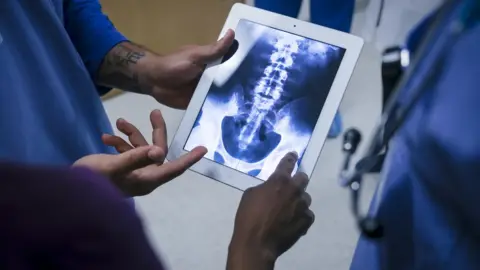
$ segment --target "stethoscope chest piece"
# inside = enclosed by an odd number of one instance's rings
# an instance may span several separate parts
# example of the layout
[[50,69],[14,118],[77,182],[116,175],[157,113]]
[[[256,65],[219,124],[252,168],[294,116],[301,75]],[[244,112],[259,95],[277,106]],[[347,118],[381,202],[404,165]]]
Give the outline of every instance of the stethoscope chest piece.
[[379,239],[383,237],[384,235],[384,229],[382,225],[374,218],[370,217],[366,216],[368,217],[361,218],[358,225],[359,225],[363,234],[372,239]]

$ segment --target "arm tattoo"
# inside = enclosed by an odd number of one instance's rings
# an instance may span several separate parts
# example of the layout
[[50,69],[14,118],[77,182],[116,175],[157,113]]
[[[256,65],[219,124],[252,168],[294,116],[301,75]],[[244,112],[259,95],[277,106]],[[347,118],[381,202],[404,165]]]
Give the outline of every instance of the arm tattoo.
[[113,48],[110,51],[105,57],[99,71],[97,79],[97,83],[101,85],[138,93],[144,93],[147,89],[143,86],[139,75],[138,62],[142,59],[147,56],[148,50],[138,45],[128,42],[124,42],[117,45]]

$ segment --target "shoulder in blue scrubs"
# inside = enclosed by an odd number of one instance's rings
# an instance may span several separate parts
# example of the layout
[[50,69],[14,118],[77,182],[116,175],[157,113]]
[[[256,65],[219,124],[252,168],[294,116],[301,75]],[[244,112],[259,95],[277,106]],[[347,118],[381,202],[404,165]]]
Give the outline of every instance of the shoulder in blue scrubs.
[[[471,27],[449,50],[445,60],[443,71],[436,84],[423,97],[393,141],[384,167],[385,189],[381,195],[377,194],[377,198],[382,200],[378,216],[385,228],[385,236],[380,240],[372,241],[362,237],[359,241],[351,267],[354,270],[398,269],[405,270],[417,269],[454,270],[467,270],[480,269],[480,211],[478,207],[478,199],[480,192],[480,122],[478,118],[480,111],[479,73],[480,69],[480,23]],[[423,36],[431,21],[430,17],[412,33],[408,45],[412,50],[417,48],[419,39]]]
[[107,52],[118,43],[126,40],[114,27],[106,16],[102,14],[98,0],[37,0],[33,1],[1,0],[0,8],[0,70],[0,159],[33,164],[45,164],[68,165],[81,157],[89,154],[113,151],[102,144],[101,133],[112,132],[109,122],[92,79]]

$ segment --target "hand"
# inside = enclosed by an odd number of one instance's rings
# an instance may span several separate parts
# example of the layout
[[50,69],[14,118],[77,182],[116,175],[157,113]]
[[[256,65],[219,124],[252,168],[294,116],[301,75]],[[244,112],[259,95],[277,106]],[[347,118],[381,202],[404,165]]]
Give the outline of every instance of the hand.
[[175,53],[163,56],[158,56],[146,72],[146,80],[147,84],[152,86],[151,90],[149,94],[162,104],[179,109],[185,109],[188,105],[199,80],[207,64],[224,56],[228,51],[234,40],[234,34],[233,30],[229,30],[223,38],[216,42],[209,45],[201,46],[191,45],[193,46],[187,46]]
[[127,195],[132,196],[142,196],[150,193],[158,187],[177,177],[202,158],[207,152],[206,148],[202,147],[198,147],[176,160],[164,164],[165,158],[168,152],[166,128],[164,120],[159,110],[154,110],[150,116],[153,132],[152,136],[153,140],[153,145],[149,145],[142,134],[135,126],[122,119],[117,120],[117,128],[123,133],[128,136],[131,145],[121,138],[117,136],[106,134],[102,136],[103,142],[107,145],[115,147],[120,154],[116,155],[112,155],[100,154],[87,156],[77,161],[73,166],[85,166],[106,176]]
[[297,173],[291,178],[298,156],[294,153],[288,153],[280,162],[276,170],[267,181],[258,186],[246,190],[242,198],[236,215],[234,231],[230,246],[227,269],[272,269],[277,258],[295,244],[301,236],[305,235],[307,231],[314,222],[314,214],[309,208],[311,201],[311,196],[304,191],[308,183],[308,177],[303,173]]

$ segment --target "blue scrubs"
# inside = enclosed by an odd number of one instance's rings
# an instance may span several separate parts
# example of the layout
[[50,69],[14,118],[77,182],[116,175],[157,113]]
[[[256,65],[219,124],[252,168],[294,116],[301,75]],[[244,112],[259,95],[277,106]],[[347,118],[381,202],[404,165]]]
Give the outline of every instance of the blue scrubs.
[[[355,5],[355,0],[343,0],[339,1],[325,0],[310,0],[310,21],[313,23],[334,29],[346,32],[350,31]],[[267,10],[284,15],[297,18],[301,7],[302,0],[255,0],[255,6],[259,8]]]
[[[478,206],[480,190],[480,119],[480,90],[479,86],[480,54],[478,50],[480,42],[480,26],[477,22],[449,49],[442,73],[436,84],[422,98],[404,125],[393,140],[384,167],[385,189],[382,194],[376,194],[374,200],[382,200],[378,215],[380,221],[385,227],[385,236],[376,242],[361,236],[351,266],[352,270],[400,269],[405,270],[417,269],[460,270],[480,269],[480,211]],[[416,50],[420,38],[431,21],[429,17],[412,35],[407,45]],[[410,93],[401,93],[400,98]]]
[[[310,21],[313,23],[334,29],[346,32],[350,31],[355,5],[355,0],[343,0],[339,1],[327,0],[310,0]],[[284,15],[292,17],[297,17],[299,13],[302,2],[302,0],[255,0],[255,6],[259,8],[267,10]],[[329,133],[329,137],[337,137],[342,131],[342,121],[339,113],[337,113],[330,129]]]
[[98,90],[103,91],[107,89],[97,89],[92,80],[107,52],[118,43],[126,40],[114,27],[106,16],[102,14],[99,0],[1,0],[0,6],[0,159],[32,164],[68,165],[83,156],[95,153],[114,152],[102,144],[101,133],[112,133],[111,127],[99,97]]

